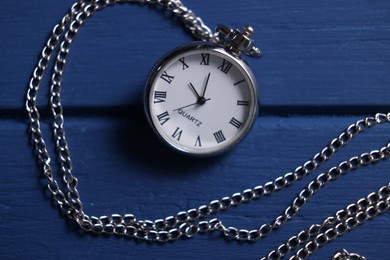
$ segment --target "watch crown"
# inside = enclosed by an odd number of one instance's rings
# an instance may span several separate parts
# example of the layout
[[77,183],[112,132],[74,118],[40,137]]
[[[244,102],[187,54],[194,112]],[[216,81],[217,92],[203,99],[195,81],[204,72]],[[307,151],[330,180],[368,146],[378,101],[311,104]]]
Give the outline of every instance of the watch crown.
[[247,37],[251,36],[254,32],[254,28],[250,26],[244,26],[243,29],[243,35]]
[[254,57],[260,57],[262,53],[260,49],[254,46],[255,41],[249,37],[253,35],[254,31],[253,27],[249,26],[244,26],[242,32],[238,30],[239,29],[234,30],[227,26],[223,25],[219,25],[217,28],[218,42],[227,50],[239,57],[242,53]]

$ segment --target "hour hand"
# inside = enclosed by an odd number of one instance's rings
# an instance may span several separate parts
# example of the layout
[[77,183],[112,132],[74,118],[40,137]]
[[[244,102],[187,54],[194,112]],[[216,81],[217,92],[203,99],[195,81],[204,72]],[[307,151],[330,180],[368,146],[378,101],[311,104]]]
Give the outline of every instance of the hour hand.
[[197,98],[197,100],[196,104],[202,105],[206,103],[206,101],[210,100],[209,99],[205,99],[204,94],[201,96],[199,94],[191,82],[190,81],[189,85],[191,89],[192,89],[195,94]]
[[190,81],[189,85],[191,89],[192,89],[195,94],[198,100],[200,97],[200,95],[199,94],[191,82]]

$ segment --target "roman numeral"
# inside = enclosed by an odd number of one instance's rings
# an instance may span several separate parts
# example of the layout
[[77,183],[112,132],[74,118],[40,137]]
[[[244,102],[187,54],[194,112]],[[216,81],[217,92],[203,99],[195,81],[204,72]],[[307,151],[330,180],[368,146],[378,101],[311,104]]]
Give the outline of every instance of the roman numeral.
[[185,62],[185,58],[183,57],[178,60],[182,63],[183,66],[182,69],[185,70],[186,68],[190,68],[189,67]]
[[166,97],[167,93],[166,91],[155,91],[154,94],[154,103],[159,103],[164,102],[166,101]]
[[200,65],[209,65],[210,54],[201,53],[202,59]]
[[202,145],[201,144],[201,140],[199,134],[197,138],[194,146],[198,146],[201,147]]
[[169,114],[166,110],[165,112],[161,113],[163,114],[157,115],[157,119],[158,119],[161,125],[162,125],[168,121],[170,119]]
[[223,61],[221,65],[217,67],[219,69],[226,74],[228,73],[232,66],[232,64],[226,60],[224,58]]
[[237,106],[241,106],[239,105],[244,106],[249,106],[249,101],[245,101],[237,100]]
[[180,129],[178,126],[172,135],[172,137],[178,140],[179,142],[183,131],[184,130],[180,130]]
[[233,116],[229,123],[238,129],[241,127],[242,123],[243,122],[241,122],[235,118]]
[[162,79],[166,81],[166,82],[170,84],[174,78],[174,76],[169,75],[165,70],[161,76]]
[[238,85],[246,81],[244,80],[246,79],[243,79],[239,81],[235,83],[234,82],[234,86]]
[[220,143],[226,140],[226,139],[222,131],[222,130],[219,131],[213,134],[218,144],[219,143]]

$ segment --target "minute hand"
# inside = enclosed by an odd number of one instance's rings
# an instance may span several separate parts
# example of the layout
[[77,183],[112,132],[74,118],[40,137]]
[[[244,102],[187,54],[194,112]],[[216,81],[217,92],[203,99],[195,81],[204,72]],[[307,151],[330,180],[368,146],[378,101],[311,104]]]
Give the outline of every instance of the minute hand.
[[202,97],[204,98],[207,88],[210,76],[210,72],[207,77],[205,85],[201,96]]
[[[184,106],[178,108],[173,110],[174,111],[175,111],[189,107],[195,105],[199,104],[200,103],[197,102]],[[211,99],[209,98],[207,99],[204,100],[207,101]]]

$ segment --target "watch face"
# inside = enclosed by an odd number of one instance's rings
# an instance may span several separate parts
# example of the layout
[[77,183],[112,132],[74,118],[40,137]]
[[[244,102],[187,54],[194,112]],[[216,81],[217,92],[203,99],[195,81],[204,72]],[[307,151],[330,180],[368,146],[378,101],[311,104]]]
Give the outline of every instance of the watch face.
[[148,80],[145,98],[146,102],[146,112],[153,127],[160,137],[170,146],[184,153],[195,155],[213,155],[223,152],[235,145],[244,137],[251,127],[257,115],[257,107],[256,84],[252,73],[246,64],[241,60],[235,58],[222,49],[205,43],[199,43],[185,46],[168,55],[156,66]]

